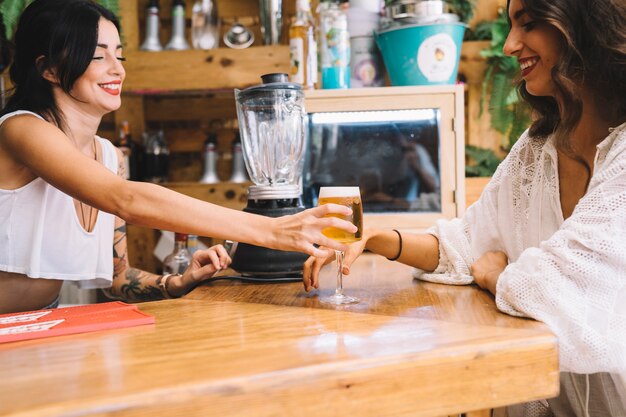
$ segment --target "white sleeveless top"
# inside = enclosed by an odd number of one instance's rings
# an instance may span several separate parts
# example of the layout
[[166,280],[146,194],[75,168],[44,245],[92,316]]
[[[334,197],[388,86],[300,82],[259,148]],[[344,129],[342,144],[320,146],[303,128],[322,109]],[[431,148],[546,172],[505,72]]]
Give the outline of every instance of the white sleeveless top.
[[[88,232],[83,229],[76,212],[72,197],[60,191],[39,177],[29,183],[15,190],[0,189],[0,271],[23,274],[31,278],[58,279],[74,281],[82,288],[102,288],[111,286],[113,270],[113,241],[115,216],[99,210],[93,231]],[[118,160],[115,148],[109,140],[96,137],[102,148],[102,163],[112,172],[117,173]],[[31,114],[43,120],[41,116],[28,111],[16,111],[0,117],[0,125],[10,117],[21,114]]]

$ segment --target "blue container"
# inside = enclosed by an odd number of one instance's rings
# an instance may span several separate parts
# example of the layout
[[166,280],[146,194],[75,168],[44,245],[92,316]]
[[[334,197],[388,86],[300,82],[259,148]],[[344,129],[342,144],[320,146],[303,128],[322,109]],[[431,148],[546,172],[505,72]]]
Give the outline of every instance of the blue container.
[[436,23],[434,24],[419,24],[396,27],[375,33],[377,43],[383,58],[392,86],[455,84],[463,38],[466,25],[459,23]]

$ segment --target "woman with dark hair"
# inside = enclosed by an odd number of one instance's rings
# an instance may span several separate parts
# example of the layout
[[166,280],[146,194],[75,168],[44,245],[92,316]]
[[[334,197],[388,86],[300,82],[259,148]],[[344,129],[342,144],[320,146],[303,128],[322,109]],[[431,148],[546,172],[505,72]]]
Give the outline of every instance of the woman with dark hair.
[[[558,337],[562,375],[560,397],[544,402],[527,404],[510,410],[511,415],[594,416],[626,416],[626,392],[623,376],[626,371],[626,157],[626,3],[622,0],[509,0],[508,11],[511,27],[503,52],[518,59],[521,70],[520,94],[534,108],[535,120],[530,129],[521,136],[476,203],[459,219],[438,221],[426,234],[401,234],[395,231],[366,230],[362,241],[352,245],[346,254],[345,271],[364,248],[415,267],[416,279],[457,285],[475,283],[494,294],[498,308],[508,314],[532,318],[546,323]],[[319,270],[331,257],[307,259],[304,274],[305,289],[317,288]]]
[[301,251],[313,255],[319,252],[315,244],[344,247],[323,236],[321,230],[332,225],[351,231],[356,229],[351,223],[335,218],[323,218],[327,213],[347,214],[350,210],[338,205],[330,205],[279,218],[270,218],[228,209],[196,200],[154,184],[126,181],[122,155],[109,141],[95,136],[102,116],[119,108],[125,74],[117,19],[111,12],[89,0],[36,0],[22,13],[15,36],[15,54],[10,73],[15,89],[0,119],[0,313],[38,309],[56,304],[63,280],[75,281],[85,288],[109,288],[109,293],[118,298],[141,300],[181,296],[231,262],[221,244],[194,254],[192,264],[184,274],[160,276],[132,268],[127,263],[125,222],[180,232],[240,241],[276,249]]

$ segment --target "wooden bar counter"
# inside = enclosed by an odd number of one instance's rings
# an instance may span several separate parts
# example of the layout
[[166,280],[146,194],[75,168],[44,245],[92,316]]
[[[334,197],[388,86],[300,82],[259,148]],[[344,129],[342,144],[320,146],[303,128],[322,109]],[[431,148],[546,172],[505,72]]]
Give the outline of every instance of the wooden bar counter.
[[558,394],[558,369],[556,339],[542,324],[498,313],[491,296],[475,287],[454,287],[413,281],[409,268],[372,255],[365,255],[353,266],[351,275],[345,279],[345,291],[364,300],[359,304],[336,308],[319,304],[318,295],[333,291],[333,264],[325,268],[321,290],[305,294],[300,283],[256,284],[216,281],[198,288],[185,298],[140,304],[140,309],[157,317],[154,325],[0,345],[0,416],[315,416],[444,416],[481,410]]

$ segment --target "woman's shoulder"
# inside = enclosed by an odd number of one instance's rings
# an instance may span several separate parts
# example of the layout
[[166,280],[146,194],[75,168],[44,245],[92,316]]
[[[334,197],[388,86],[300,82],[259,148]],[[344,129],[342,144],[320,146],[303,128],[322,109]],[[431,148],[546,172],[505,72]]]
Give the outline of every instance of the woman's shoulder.
[[30,118],[34,117],[41,120],[44,120],[42,116],[34,112],[25,110],[16,110],[18,111],[13,111],[0,116],[0,125],[1,125],[6,121],[10,119],[15,119],[16,117],[23,118]]
[[44,118],[34,112],[26,111],[16,111],[5,114],[0,117],[0,138],[2,141],[7,143],[13,141],[20,142],[33,135],[27,134],[36,128],[39,133],[43,129],[54,128]]

